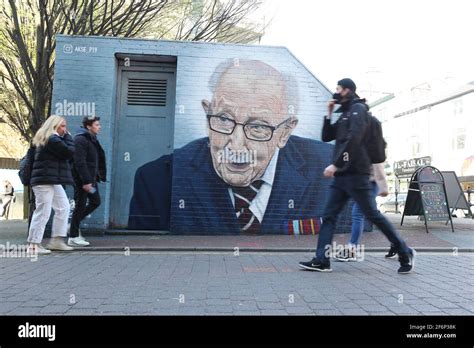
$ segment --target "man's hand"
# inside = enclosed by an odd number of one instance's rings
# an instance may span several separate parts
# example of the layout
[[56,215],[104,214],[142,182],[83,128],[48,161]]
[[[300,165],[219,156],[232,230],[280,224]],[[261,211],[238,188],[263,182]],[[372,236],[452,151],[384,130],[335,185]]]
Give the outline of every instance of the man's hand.
[[92,188],[92,183],[88,184],[82,186],[83,190],[87,191],[85,192],[90,192]]
[[325,168],[323,175],[326,177],[334,177],[335,172],[337,171],[337,167],[332,164],[331,165]]
[[336,100],[333,99],[328,102],[328,117],[331,117],[332,114],[335,106]]

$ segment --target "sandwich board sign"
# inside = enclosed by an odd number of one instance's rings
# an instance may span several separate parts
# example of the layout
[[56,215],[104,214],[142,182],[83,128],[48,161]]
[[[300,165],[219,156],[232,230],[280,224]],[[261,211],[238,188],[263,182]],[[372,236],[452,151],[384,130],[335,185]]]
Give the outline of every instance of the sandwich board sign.
[[444,178],[447,195],[448,203],[452,213],[457,209],[468,210],[468,215],[472,215],[472,211],[471,213],[470,205],[465,196],[456,174],[454,171],[441,171]]
[[442,221],[446,222],[450,221],[452,232],[454,231],[451,215],[448,203],[444,178],[440,171],[434,167],[430,166],[425,166],[418,169],[413,173],[411,178],[404,210],[402,217],[401,226],[405,216],[415,215],[424,217],[426,231],[428,234],[428,222],[433,221]]

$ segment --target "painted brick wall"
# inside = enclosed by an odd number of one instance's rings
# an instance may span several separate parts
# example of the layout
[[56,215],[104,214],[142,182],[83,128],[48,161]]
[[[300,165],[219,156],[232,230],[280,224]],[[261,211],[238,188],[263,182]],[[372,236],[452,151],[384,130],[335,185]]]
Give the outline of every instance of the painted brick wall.
[[[240,62],[245,66],[256,65],[254,70],[246,68],[242,75],[236,69],[233,73],[236,81],[246,80],[249,85],[249,99],[252,85],[262,80],[262,69],[273,69],[279,73],[271,77],[278,84],[280,80],[287,84],[288,115],[298,117],[298,123],[292,132],[291,140],[280,150],[279,159],[292,158],[296,161],[277,168],[277,177],[288,177],[289,183],[278,182],[281,201],[273,203],[271,218],[276,221],[268,225],[266,233],[292,233],[291,228],[314,226],[321,214],[329,181],[322,179],[322,168],[329,164],[332,149],[332,145],[319,143],[323,118],[330,91],[284,47],[274,47],[224,44],[182,42],[94,37],[80,37],[58,36],[53,94],[52,113],[65,114],[70,129],[75,130],[80,124],[81,117],[61,110],[66,101],[70,103],[89,103],[95,107],[95,114],[101,116],[102,132],[99,138],[106,152],[108,167],[108,181],[99,186],[104,203],[84,223],[85,228],[107,228],[109,220],[111,183],[113,170],[114,127],[116,127],[117,67],[116,53],[177,56],[176,81],[176,103],[174,119],[174,144],[170,225],[172,231],[179,233],[207,232],[212,233],[219,231],[218,221],[230,225],[236,222],[230,216],[217,218],[210,223],[205,223],[213,214],[209,209],[217,203],[211,199],[222,189],[200,181],[191,182],[195,176],[190,176],[189,168],[200,146],[205,145],[208,133],[206,116],[201,101],[215,99],[220,79],[215,80],[213,85],[209,80],[219,66],[228,62],[234,66]],[[347,230],[350,219],[347,208],[340,220],[339,231]],[[292,182],[290,165],[299,167],[300,180]],[[235,229],[228,228],[225,233],[235,233]],[[297,191],[299,196],[293,198],[293,208],[290,201]],[[229,211],[221,211],[214,214],[225,214]],[[292,77],[292,84],[287,79],[288,75]],[[225,69],[218,76],[225,76]],[[205,199],[200,198],[201,194],[207,195]],[[72,190],[68,190],[69,196],[72,197]],[[201,208],[207,211],[204,217]],[[247,93],[240,88],[241,95]],[[204,186],[197,188],[198,182]],[[269,88],[276,87],[269,83]]]

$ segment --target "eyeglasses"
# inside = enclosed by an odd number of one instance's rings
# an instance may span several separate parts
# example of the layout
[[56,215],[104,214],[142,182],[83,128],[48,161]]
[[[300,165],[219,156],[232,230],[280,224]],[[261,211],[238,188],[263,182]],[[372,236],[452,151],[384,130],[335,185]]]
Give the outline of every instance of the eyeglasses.
[[90,116],[87,116],[87,120],[93,121],[91,120],[98,121],[100,120],[100,117],[96,116],[93,116],[94,115]]
[[275,126],[249,122],[250,123],[238,123],[234,120],[228,117],[226,113],[221,113],[216,115],[208,114],[207,116],[209,124],[210,129],[214,131],[219,133],[228,135],[232,134],[238,124],[239,125],[243,126],[244,133],[247,138],[251,140],[258,141],[268,141],[272,139],[274,131],[287,122],[292,118],[290,117],[282,122]]

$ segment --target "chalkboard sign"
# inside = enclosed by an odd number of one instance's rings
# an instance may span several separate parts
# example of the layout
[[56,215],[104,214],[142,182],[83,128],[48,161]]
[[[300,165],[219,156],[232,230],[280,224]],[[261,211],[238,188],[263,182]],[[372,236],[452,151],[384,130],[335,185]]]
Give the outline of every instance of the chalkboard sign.
[[411,178],[404,210],[402,217],[401,226],[405,216],[415,215],[424,217],[426,232],[428,232],[428,228],[427,221],[450,221],[452,230],[454,232],[451,216],[448,203],[444,178],[439,170],[431,166],[425,166],[416,170],[413,174]]
[[420,190],[424,212],[425,218],[429,221],[447,221],[449,218],[449,210],[448,212],[446,197],[444,192],[443,183],[419,183]]

